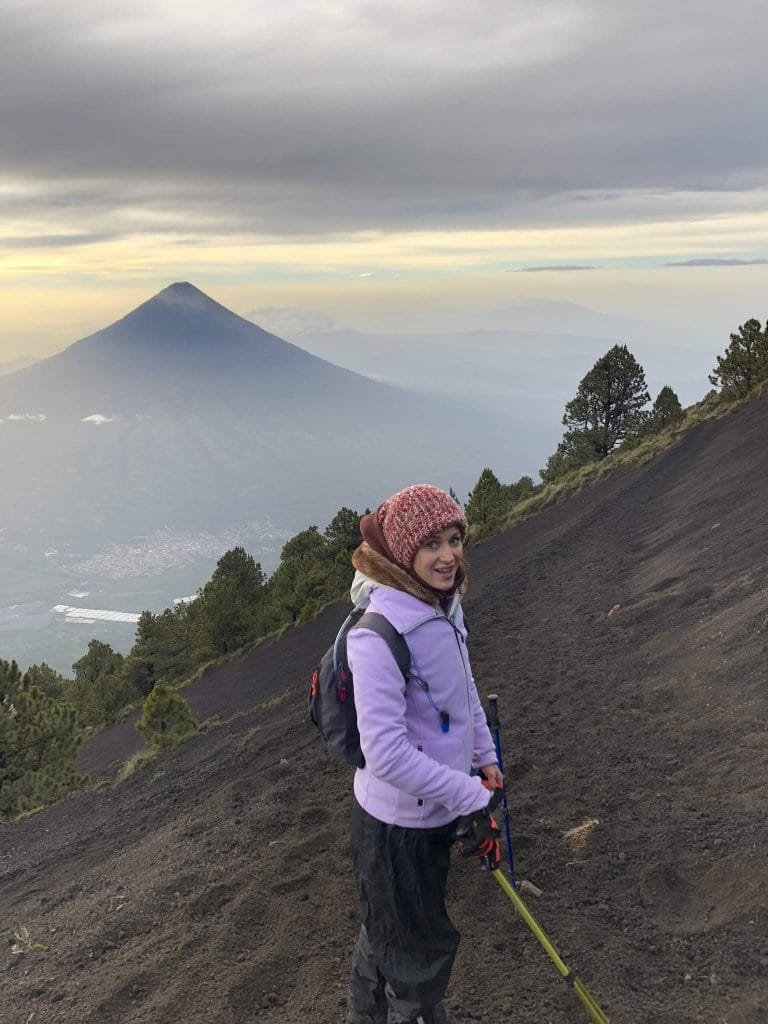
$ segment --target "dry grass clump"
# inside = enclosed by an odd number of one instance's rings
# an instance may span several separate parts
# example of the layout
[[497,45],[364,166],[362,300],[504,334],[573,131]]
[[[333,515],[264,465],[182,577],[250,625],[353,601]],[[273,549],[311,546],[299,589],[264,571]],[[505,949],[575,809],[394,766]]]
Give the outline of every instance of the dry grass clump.
[[586,849],[589,837],[594,829],[600,824],[599,819],[588,819],[579,825],[563,833],[563,840],[568,846],[570,850],[573,854],[582,854]]

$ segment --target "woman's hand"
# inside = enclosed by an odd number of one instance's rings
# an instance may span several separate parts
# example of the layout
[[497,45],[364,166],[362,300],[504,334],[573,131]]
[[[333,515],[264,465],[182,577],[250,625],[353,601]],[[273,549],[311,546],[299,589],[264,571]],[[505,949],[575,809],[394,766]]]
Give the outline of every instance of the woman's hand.
[[480,771],[488,783],[488,788],[493,789],[503,788],[504,782],[504,777],[497,764],[494,763],[480,767]]

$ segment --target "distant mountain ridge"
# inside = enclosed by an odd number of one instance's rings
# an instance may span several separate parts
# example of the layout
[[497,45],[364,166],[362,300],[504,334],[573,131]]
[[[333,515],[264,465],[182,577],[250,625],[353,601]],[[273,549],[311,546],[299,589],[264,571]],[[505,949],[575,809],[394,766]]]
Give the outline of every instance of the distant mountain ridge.
[[541,466],[561,438],[560,424],[565,403],[573,397],[584,374],[614,344],[627,344],[642,364],[653,396],[665,385],[673,386],[684,405],[699,401],[708,389],[707,377],[713,355],[688,348],[678,339],[634,335],[626,332],[607,337],[607,326],[619,321],[607,318],[592,332],[569,333],[565,325],[547,330],[530,328],[477,329],[451,333],[376,334],[344,329],[300,333],[294,339],[310,352],[378,380],[409,388],[422,379],[433,393],[461,396],[470,380],[473,400],[480,408],[513,411],[517,419],[536,427],[543,444],[538,454]]

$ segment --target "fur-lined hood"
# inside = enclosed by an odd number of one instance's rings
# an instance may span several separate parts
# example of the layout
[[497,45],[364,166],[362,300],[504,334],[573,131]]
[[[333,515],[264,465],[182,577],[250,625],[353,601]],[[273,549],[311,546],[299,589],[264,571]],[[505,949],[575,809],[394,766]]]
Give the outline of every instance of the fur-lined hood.
[[[365,540],[352,554],[352,565],[357,569],[351,588],[351,599],[355,605],[377,585],[387,586],[404,592],[433,607],[440,608],[440,596],[430,588],[421,584],[414,577],[371,547]],[[466,589],[466,581],[462,581],[457,591],[462,597]]]

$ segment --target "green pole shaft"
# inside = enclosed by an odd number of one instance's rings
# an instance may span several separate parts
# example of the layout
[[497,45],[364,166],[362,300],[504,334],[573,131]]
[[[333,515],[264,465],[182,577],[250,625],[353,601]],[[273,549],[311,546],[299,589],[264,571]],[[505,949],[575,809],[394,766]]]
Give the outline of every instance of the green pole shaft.
[[563,961],[550,941],[513,887],[509,883],[505,876],[497,869],[492,873],[499,885],[514,904],[516,909],[547,953],[563,977],[569,975],[569,969]]
[[579,999],[596,1024],[609,1024],[608,1019],[602,1010],[595,1002],[583,984],[564,962],[543,930],[526,906],[522,899],[501,871],[497,868],[491,873],[499,885],[514,905],[517,912],[521,916],[552,961],[563,978],[572,985]]

